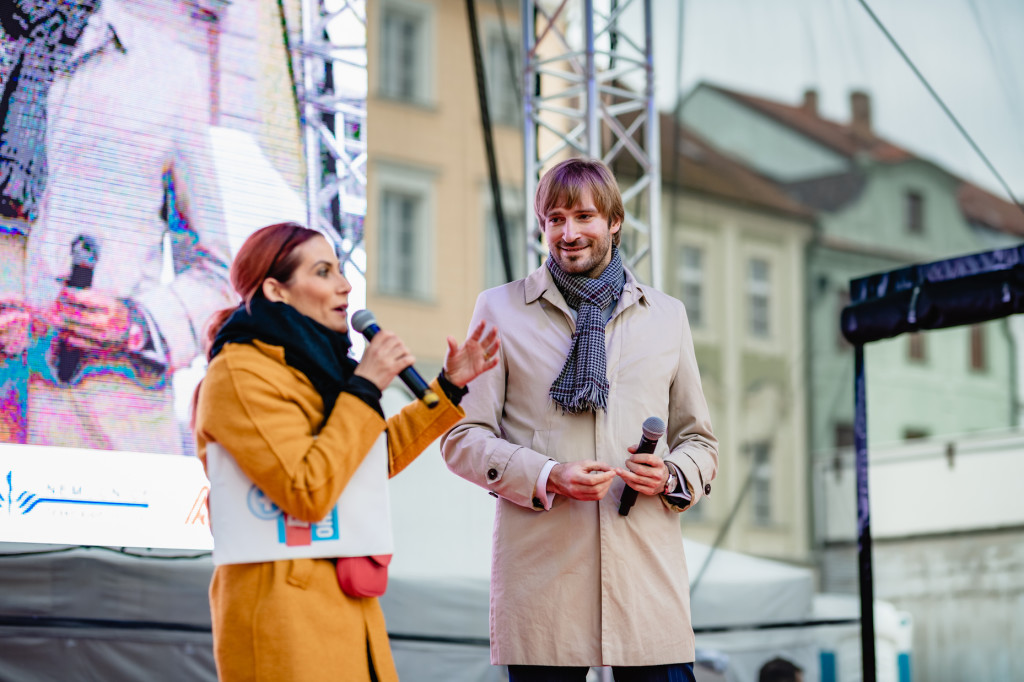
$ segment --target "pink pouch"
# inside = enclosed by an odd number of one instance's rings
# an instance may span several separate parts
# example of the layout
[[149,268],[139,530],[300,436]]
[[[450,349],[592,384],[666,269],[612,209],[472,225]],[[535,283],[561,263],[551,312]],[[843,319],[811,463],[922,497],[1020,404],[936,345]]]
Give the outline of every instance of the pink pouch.
[[339,584],[342,590],[350,596],[363,598],[370,597],[379,597],[385,593],[387,585],[387,573],[392,554],[357,557],[344,557],[336,559],[336,568]]

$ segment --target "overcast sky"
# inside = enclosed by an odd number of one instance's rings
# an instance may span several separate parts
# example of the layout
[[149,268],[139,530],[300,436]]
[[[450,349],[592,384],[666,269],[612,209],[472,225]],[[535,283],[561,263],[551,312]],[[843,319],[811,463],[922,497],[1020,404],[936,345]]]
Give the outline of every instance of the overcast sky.
[[[850,89],[863,89],[871,95],[875,129],[880,135],[1005,197],[998,182],[928,93],[857,0],[652,0],[654,13],[658,106],[670,110],[674,104],[677,54],[678,6],[684,6],[682,80],[685,91],[701,80],[798,105],[806,88],[817,88],[820,110],[826,118],[848,121]],[[1024,196],[1024,0],[866,0],[998,170],[1021,202]]]

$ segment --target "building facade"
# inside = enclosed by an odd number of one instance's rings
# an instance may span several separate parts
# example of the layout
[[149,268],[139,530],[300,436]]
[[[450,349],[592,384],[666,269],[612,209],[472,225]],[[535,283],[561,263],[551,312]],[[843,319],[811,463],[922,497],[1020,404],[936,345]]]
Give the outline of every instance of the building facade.
[[805,253],[813,234],[814,214],[784,194],[775,184],[712,147],[707,141],[685,129],[677,131],[669,116],[663,116],[661,125],[663,173],[663,258],[666,289],[686,304],[705,392],[720,445],[720,477],[711,496],[681,520],[686,536],[727,548],[800,564],[811,564],[805,360]]
[[[781,184],[790,196],[818,212],[819,231],[808,254],[807,275],[811,387],[811,448],[817,457],[833,457],[836,449],[852,444],[853,403],[852,398],[853,352],[838,330],[839,313],[848,301],[849,280],[913,263],[926,262],[1015,243],[1024,220],[1002,217],[1006,203],[944,170],[878,137],[871,129],[869,98],[861,92],[851,96],[851,120],[843,125],[819,117],[814,93],[808,93],[802,106],[790,106],[704,84],[695,89],[684,106],[684,120],[715,143]],[[870,438],[873,444],[1012,426],[1016,422],[1015,381],[1012,376],[1015,346],[1004,321],[940,331],[872,344],[867,351]],[[987,206],[997,209],[995,224],[988,224],[964,197],[979,194]]]
[[[370,161],[366,231],[367,267],[367,302],[382,326],[398,333],[416,357],[422,374],[438,372],[444,359],[446,335],[464,338],[478,292],[505,281],[489,184],[470,33],[464,4],[437,0],[388,0],[368,3],[368,150]],[[521,104],[519,98],[520,50],[518,4],[482,1],[478,6],[478,22],[490,97],[496,160],[501,183],[515,277],[525,276],[525,237],[523,233]]]
[[[875,594],[913,615],[915,679],[943,682],[966,679],[1018,679],[1023,673],[1013,651],[1024,612],[1020,609],[1022,587],[1013,570],[1024,552],[1024,509],[1012,484],[1024,463],[1020,455],[1020,322],[1014,318],[905,336],[870,344],[865,349]],[[840,124],[819,116],[814,92],[807,93],[801,106],[791,106],[705,84],[695,89],[684,106],[684,119],[712,141],[781,184],[789,196],[818,212],[817,232],[807,251],[806,284],[809,413],[815,534],[823,592],[858,591],[853,433],[853,350],[839,332],[839,314],[848,301],[849,280],[870,274],[1018,243],[1024,232],[1024,218],[1014,206],[944,169],[878,137],[871,128],[870,101],[862,92],[851,95],[851,120]]]

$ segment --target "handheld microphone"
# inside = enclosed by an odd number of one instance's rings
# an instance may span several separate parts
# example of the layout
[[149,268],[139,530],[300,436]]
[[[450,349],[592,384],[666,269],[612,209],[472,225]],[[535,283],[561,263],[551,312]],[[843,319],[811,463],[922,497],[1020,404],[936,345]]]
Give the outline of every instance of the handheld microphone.
[[[85,235],[80,235],[71,243],[71,253],[72,269],[66,283],[68,287],[79,289],[87,289],[91,287],[93,279],[93,275],[98,255],[98,245],[92,237]],[[69,345],[61,338],[57,351],[56,368],[59,381],[66,383],[73,378],[81,361],[82,349]]]
[[[436,407],[439,403],[439,397],[429,387],[427,383],[411,365],[400,372],[399,376],[416,397],[423,402],[430,408]],[[372,312],[368,310],[360,310],[353,314],[351,320],[351,325],[354,330],[364,335],[367,341],[371,341],[376,334],[381,331]]]
[[90,288],[92,284],[93,274],[98,256],[98,246],[92,237],[85,235],[78,235],[71,245],[72,270],[67,282],[68,287],[83,289]]
[[[642,437],[635,453],[653,453],[658,440],[663,436],[666,430],[666,425],[662,419],[652,416],[645,420],[642,426]],[[624,490],[620,499],[619,514],[625,517],[637,500],[638,492],[627,485]]]

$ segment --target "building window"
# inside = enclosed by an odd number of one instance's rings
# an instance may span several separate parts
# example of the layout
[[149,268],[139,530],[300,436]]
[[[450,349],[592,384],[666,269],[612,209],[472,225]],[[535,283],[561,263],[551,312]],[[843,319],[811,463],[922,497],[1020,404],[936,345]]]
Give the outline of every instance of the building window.
[[837,323],[836,330],[836,346],[839,351],[847,351],[851,349],[851,345],[842,332],[841,319],[842,312],[850,303],[850,295],[848,290],[840,290],[838,294],[836,319]]
[[772,525],[772,467],[770,442],[759,442],[751,445],[751,455],[752,477],[750,490],[754,524],[761,526]]
[[923,234],[924,230],[923,199],[922,195],[918,192],[914,191],[909,191],[905,193],[905,225],[906,231],[910,234]]
[[493,123],[514,126],[519,126],[521,119],[522,102],[520,94],[519,75],[517,65],[521,62],[519,33],[503,31],[500,26],[492,26],[487,32],[485,55],[485,70],[487,82],[489,111]]
[[919,332],[913,332],[908,334],[908,359],[912,361],[922,363],[927,360],[927,353],[925,341],[925,336]]
[[705,326],[704,303],[704,250],[694,246],[685,245],[680,248],[677,272],[677,276],[681,300],[685,305],[691,327],[699,328]]
[[986,339],[985,327],[977,324],[970,326],[969,330],[970,338],[970,369],[974,371],[981,372],[987,370]]
[[853,424],[846,422],[835,423],[834,430],[834,444],[837,450],[839,450],[851,447],[855,444],[855,433]]
[[[515,195],[520,201],[514,202],[512,193],[502,197],[506,225],[508,246],[512,269],[513,280],[520,279],[526,275],[526,256],[527,246],[525,217],[521,208],[521,194]],[[485,288],[495,287],[506,283],[506,279],[496,217],[493,207],[489,206],[484,227],[486,231],[485,238],[486,251],[484,281]]]
[[855,433],[854,424],[847,422],[839,422],[834,425],[834,451],[832,465],[838,481],[841,476],[843,471],[843,457],[844,453],[854,448],[855,444]]
[[906,427],[903,432],[904,440],[918,440],[927,438],[930,436],[930,432],[926,429],[918,427]]
[[426,199],[420,194],[410,190],[382,189],[380,219],[378,230],[379,237],[377,283],[380,293],[415,298],[427,298],[427,274],[425,270],[427,244],[423,231]]
[[427,80],[429,61],[426,8],[421,9],[413,5],[387,3],[382,6],[380,61],[380,96],[411,102],[424,102],[428,97]]
[[748,326],[750,334],[757,338],[768,338],[771,334],[771,322],[770,315],[771,295],[770,266],[767,260],[759,258],[754,258],[749,261],[747,284],[748,312]]

